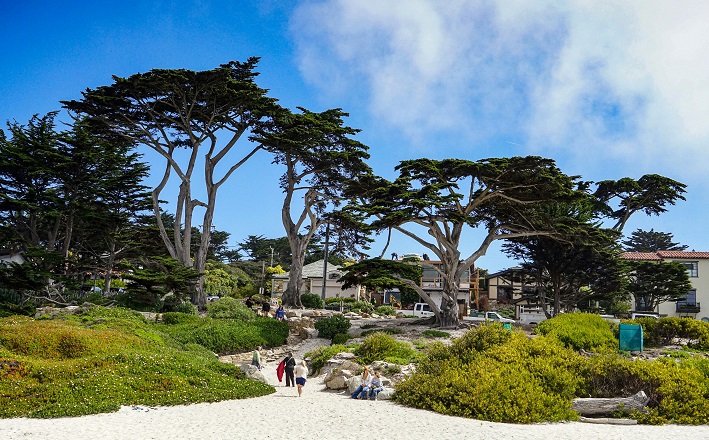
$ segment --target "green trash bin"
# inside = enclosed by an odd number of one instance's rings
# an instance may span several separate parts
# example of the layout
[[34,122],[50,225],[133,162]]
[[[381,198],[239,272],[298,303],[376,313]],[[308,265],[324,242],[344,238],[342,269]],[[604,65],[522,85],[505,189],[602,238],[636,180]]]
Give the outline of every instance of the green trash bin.
[[510,323],[503,323],[503,328],[507,330],[512,330],[512,324]]
[[643,351],[643,331],[641,325],[631,324],[620,324],[619,339],[619,349],[622,351]]

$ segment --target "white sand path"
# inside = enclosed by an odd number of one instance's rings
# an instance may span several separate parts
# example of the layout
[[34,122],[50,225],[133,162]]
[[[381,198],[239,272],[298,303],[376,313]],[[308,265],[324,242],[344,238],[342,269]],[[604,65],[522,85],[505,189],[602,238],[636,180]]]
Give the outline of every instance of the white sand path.
[[[276,393],[258,398],[182,406],[151,408],[141,407],[135,408],[125,407],[115,413],[56,419],[0,419],[0,439],[63,440],[106,440],[257,439],[361,439],[366,438],[414,440],[484,439],[555,440],[569,439],[578,440],[604,439],[611,440],[652,440],[656,439],[709,440],[709,426],[626,426],[573,423],[522,425],[496,423],[446,416],[431,412],[404,407],[388,401],[362,401],[350,399],[346,393],[326,391],[321,378],[308,379],[302,398],[297,397],[296,388],[287,388],[276,380],[274,361],[263,369],[264,374],[276,388]],[[294,349],[296,359],[311,348],[313,342]]]

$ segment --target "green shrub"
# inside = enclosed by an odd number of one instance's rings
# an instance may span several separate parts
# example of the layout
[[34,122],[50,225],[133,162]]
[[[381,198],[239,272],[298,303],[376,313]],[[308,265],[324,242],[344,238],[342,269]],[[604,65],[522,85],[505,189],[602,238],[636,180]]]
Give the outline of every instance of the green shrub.
[[341,345],[346,343],[351,337],[347,334],[340,333],[335,335],[332,339],[332,344],[335,345]]
[[328,305],[338,305],[341,303],[346,304],[344,305],[350,304],[356,301],[356,299],[352,297],[331,297],[325,299],[325,304]]
[[331,340],[338,334],[346,334],[351,326],[350,320],[341,315],[333,315],[332,317],[321,319],[315,323],[315,328],[318,330],[320,338],[326,338]]
[[305,353],[304,357],[310,359],[310,364],[313,370],[312,374],[318,374],[326,362],[338,353],[345,352],[353,352],[353,347],[337,344],[339,345],[322,346],[312,351]]
[[187,314],[197,315],[198,313],[197,307],[188,301],[184,301],[177,304],[173,307],[173,311],[175,312]]
[[581,386],[581,379],[575,371],[582,358],[564,347],[557,341],[542,337],[530,341],[523,333],[506,331],[500,324],[490,324],[468,332],[448,347],[439,342],[432,343],[426,350],[427,357],[415,374],[397,386],[394,398],[401,403],[446,414],[500,422],[527,423],[546,421],[575,420],[578,416],[570,410],[570,403],[575,393]]
[[207,313],[209,317],[216,319],[232,319],[244,321],[253,321],[257,316],[255,312],[239,300],[229,297],[225,297],[207,304]]
[[313,293],[302,293],[300,299],[301,299],[301,303],[305,308],[318,309],[322,309],[324,305],[322,298],[318,295]]
[[370,303],[366,301],[353,301],[349,306],[351,312],[360,313],[370,313],[374,312],[374,306]]
[[434,330],[428,329],[430,330],[424,330],[421,335],[427,338],[450,338],[450,333],[444,331]]
[[618,346],[618,341],[614,335],[610,324],[598,315],[586,313],[569,313],[565,314],[560,314],[551,319],[543,321],[536,327],[535,331],[537,334],[550,336],[556,338],[566,346],[575,350],[582,350],[598,352],[616,351]]
[[162,314],[162,322],[167,325],[190,324],[195,324],[199,323],[201,318],[197,316],[192,314],[188,314],[177,312],[166,312]]
[[30,304],[19,305],[10,303],[0,303],[0,318],[10,316],[16,315],[27,316],[33,316],[35,313],[35,307]]
[[413,362],[417,362],[421,357],[420,353],[414,349],[410,343],[397,340],[390,336],[381,332],[377,332],[367,336],[357,349],[356,353],[366,365],[377,360],[381,360],[398,364],[407,364]]
[[382,333],[388,334],[390,335],[403,334],[403,330],[402,330],[398,328],[392,328],[378,329],[373,329],[366,330],[360,334],[361,338],[377,332]]
[[396,315],[396,309],[392,306],[383,305],[376,308],[375,313],[379,314],[380,315],[392,316]]
[[657,347],[672,344],[675,339],[683,339],[689,347],[704,350],[709,350],[709,323],[698,320],[686,318],[673,318],[656,319],[650,318],[638,318],[634,320],[622,321],[629,323],[640,324],[643,328],[644,343],[648,346],[652,346]]

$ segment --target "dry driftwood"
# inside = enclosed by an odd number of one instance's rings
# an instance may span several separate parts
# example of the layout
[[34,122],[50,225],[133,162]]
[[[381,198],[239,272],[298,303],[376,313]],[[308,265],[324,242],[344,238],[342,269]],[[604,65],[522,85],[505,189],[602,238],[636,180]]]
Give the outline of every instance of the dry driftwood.
[[602,418],[594,418],[580,417],[579,421],[586,423],[601,424],[624,425],[636,425],[638,424],[637,420],[631,419],[624,419]]
[[597,416],[608,415],[618,412],[628,414],[635,410],[643,411],[650,399],[644,391],[640,391],[634,395],[626,398],[578,398],[573,400],[572,409],[584,416]]

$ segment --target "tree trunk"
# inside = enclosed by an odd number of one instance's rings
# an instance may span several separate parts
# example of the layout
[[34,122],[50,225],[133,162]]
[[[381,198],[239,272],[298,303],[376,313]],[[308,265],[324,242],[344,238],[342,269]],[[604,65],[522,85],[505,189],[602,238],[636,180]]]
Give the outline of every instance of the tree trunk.
[[[299,264],[292,264],[289,275],[289,279],[287,287],[283,293],[282,300],[284,305],[295,307],[303,307],[300,298],[300,294],[303,283],[303,264],[304,258],[301,258]],[[292,258],[295,260],[296,257]]]
[[643,412],[650,399],[644,391],[640,391],[634,395],[626,398],[578,398],[573,400],[572,405],[572,409],[583,416],[603,416],[618,412],[628,414],[635,410]]

